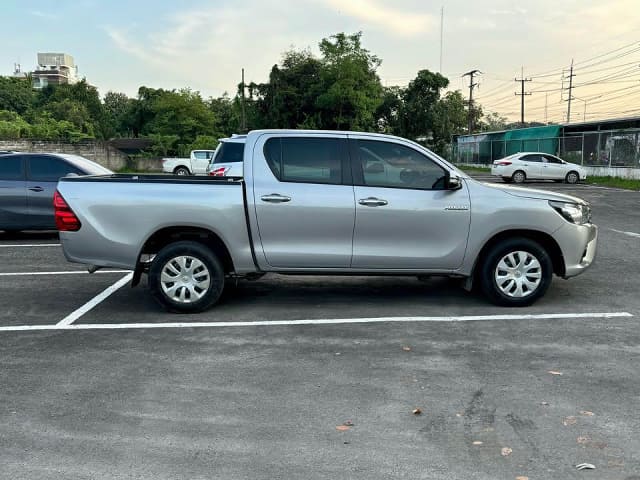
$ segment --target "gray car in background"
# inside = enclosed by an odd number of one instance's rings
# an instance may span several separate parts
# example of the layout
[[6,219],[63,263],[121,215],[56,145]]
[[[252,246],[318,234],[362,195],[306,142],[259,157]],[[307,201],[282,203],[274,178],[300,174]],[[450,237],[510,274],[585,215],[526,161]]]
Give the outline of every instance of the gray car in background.
[[77,155],[34,153],[9,153],[0,155],[0,230],[7,232],[13,232],[23,230],[52,230],[56,228],[53,205],[53,197],[59,178],[69,175],[96,175],[113,173],[110,170],[92,161]]

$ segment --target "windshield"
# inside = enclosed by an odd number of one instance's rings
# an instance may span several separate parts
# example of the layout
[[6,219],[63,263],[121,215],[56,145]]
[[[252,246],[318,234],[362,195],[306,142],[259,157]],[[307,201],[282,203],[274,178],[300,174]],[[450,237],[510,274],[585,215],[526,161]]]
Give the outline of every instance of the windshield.
[[99,175],[112,174],[113,172],[105,167],[95,162],[85,158],[77,155],[73,155],[63,154],[64,155],[59,155],[69,161],[89,175]]

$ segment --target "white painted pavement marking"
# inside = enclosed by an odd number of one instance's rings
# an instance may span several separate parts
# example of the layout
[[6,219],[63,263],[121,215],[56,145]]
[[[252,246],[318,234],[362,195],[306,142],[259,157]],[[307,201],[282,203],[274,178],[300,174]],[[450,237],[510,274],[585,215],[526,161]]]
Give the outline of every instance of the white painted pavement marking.
[[390,323],[407,322],[411,323],[424,322],[454,322],[477,321],[516,320],[572,319],[633,317],[633,315],[627,312],[575,313],[551,314],[495,315],[457,316],[441,317],[392,317],[297,320],[254,321],[250,322],[195,322],[161,323],[79,324],[51,325],[32,325],[0,327],[0,332],[60,330],[104,330],[135,329],[159,329],[233,327],[278,326],[303,325],[352,324],[377,323]]
[[[92,275],[85,270],[78,270],[76,271],[55,271],[33,272],[18,272],[0,273],[0,277],[17,276],[29,276],[36,275],[34,276],[51,275],[79,275],[77,274]],[[99,270],[93,273],[96,274],[119,273],[127,273],[131,270]]]
[[130,272],[118,281],[103,291],[81,307],[70,314],[58,323],[57,326],[62,327],[68,326],[92,309],[116,291],[128,283],[133,278],[133,272]]
[[58,243],[59,244],[0,244],[0,248],[9,248],[28,247],[54,247],[62,245]]
[[623,231],[615,229],[609,229],[615,232],[623,234],[628,236],[640,238],[640,233],[631,232],[627,231]]

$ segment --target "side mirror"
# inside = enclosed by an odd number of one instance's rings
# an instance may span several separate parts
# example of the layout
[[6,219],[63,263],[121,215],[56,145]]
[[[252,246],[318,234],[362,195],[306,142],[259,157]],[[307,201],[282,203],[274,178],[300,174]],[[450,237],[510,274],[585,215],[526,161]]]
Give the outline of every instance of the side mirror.
[[462,180],[459,176],[455,175],[451,176],[448,172],[446,178],[446,189],[449,190],[457,190],[462,188]]

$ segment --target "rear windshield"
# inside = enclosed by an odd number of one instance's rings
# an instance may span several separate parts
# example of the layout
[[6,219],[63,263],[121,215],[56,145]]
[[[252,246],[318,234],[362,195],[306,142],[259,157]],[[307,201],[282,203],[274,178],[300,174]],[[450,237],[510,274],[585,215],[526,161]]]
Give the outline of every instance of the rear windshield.
[[244,148],[245,144],[237,142],[222,142],[220,145],[213,162],[215,164],[243,162]]

